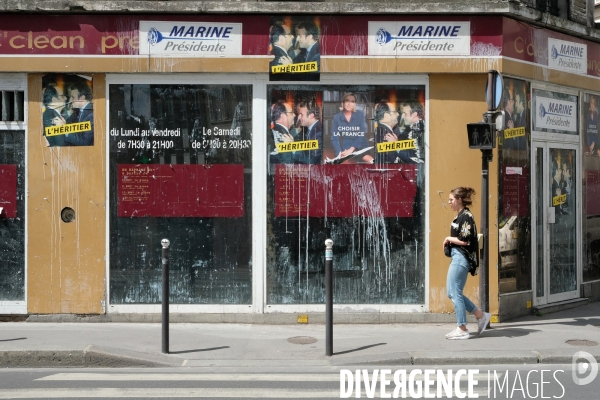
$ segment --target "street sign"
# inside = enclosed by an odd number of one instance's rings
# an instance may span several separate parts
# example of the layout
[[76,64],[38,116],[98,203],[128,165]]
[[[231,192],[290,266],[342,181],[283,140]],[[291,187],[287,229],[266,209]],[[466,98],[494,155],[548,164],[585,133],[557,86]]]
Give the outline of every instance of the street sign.
[[488,111],[495,111],[499,108],[503,92],[503,79],[499,72],[491,69],[488,73],[488,78],[486,83],[485,92],[486,92],[485,97]]
[[480,122],[478,123],[471,123],[467,124],[468,138],[469,144],[469,148],[474,149],[490,150],[495,148],[496,142],[496,127],[495,123],[488,123]]

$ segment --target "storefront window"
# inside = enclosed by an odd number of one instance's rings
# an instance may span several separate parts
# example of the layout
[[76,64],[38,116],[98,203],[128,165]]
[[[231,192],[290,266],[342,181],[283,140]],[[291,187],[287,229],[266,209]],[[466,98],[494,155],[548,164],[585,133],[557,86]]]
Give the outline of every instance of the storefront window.
[[585,187],[584,194],[583,230],[584,234],[583,269],[583,281],[587,282],[600,279],[600,203],[598,199],[600,195],[600,155],[598,106],[600,106],[600,96],[588,94],[584,94],[583,114],[584,148],[583,158]]
[[505,128],[502,136],[498,139],[499,151],[499,212],[498,216],[499,276],[499,293],[504,294],[531,289],[531,256],[530,217],[531,211],[529,197],[530,181],[530,93],[528,83],[520,80],[504,78],[505,89],[502,99],[502,106],[505,113]]
[[155,304],[161,302],[161,239],[166,238],[171,241],[170,280],[171,304],[251,304],[251,245],[252,241],[251,192],[252,88],[248,85],[111,84],[109,88],[110,184],[110,304]]
[[0,130],[0,261],[0,301],[25,301],[25,249],[24,245],[25,239],[25,177],[25,132],[21,130]]
[[424,304],[425,258],[425,209],[424,205],[425,175],[425,85],[402,85],[398,86],[270,85],[268,89],[268,140],[269,162],[268,197],[267,302],[271,304],[303,304],[324,303],[324,241],[330,237],[334,243],[334,302],[339,303],[368,304]]

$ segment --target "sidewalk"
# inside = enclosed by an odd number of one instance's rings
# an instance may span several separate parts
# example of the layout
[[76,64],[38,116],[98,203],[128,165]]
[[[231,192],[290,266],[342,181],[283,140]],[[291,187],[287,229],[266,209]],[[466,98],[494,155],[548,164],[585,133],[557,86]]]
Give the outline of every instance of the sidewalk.
[[[170,325],[170,354],[161,354],[161,323],[42,323],[16,322],[0,323],[0,367],[79,367],[228,366],[319,366],[469,364],[570,363],[574,353],[582,349],[600,359],[600,301],[582,307],[540,317],[528,316],[506,323],[491,324],[493,329],[467,340],[446,340],[443,336],[454,328],[456,324],[414,324],[334,325],[333,357],[325,357],[325,325],[171,324]],[[469,329],[476,332],[477,326],[470,322]],[[294,344],[299,341],[314,342],[307,344]],[[576,341],[574,346],[566,341]]]

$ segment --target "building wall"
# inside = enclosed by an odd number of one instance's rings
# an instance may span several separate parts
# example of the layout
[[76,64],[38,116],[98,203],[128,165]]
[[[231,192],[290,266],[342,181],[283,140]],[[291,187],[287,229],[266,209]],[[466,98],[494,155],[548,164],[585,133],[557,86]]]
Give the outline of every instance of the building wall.
[[[42,97],[42,74],[31,74],[28,81],[29,89],[29,130],[27,138],[28,156],[28,200],[27,205],[28,219],[29,245],[26,250],[28,262],[27,277],[27,292],[28,312],[34,314],[55,313],[78,314],[92,314],[103,313],[105,308],[106,252],[106,176],[105,95],[104,74],[93,74],[95,106],[95,128],[96,142],[94,146],[76,147],[46,147],[45,139],[42,135],[42,107],[39,101]],[[75,212],[75,221],[66,223],[61,220],[61,209],[71,207]]]
[[[449,191],[458,186],[471,186],[478,191],[470,208],[474,215],[481,234],[481,168],[481,151],[468,149],[466,123],[480,121],[485,108],[481,103],[482,91],[472,89],[485,87],[487,75],[479,74],[432,74],[430,78],[430,109],[431,113],[430,142],[429,208],[430,216],[429,222],[430,258],[429,272],[430,280],[430,312],[453,312],[453,305],[446,295],[446,276],[449,260],[442,252],[442,243],[444,238],[449,235],[449,225],[454,216],[448,205]],[[497,262],[497,235],[495,231],[497,189],[495,184],[489,184],[489,215],[490,239],[489,282],[497,282],[497,271],[495,267]],[[466,296],[479,305],[479,278],[469,277],[465,291]],[[490,284],[490,311],[497,314],[497,284]],[[497,159],[488,165],[490,173],[489,182],[497,182]]]
[[[158,73],[161,77],[184,76],[188,73],[256,73],[265,83],[270,59],[265,50],[256,57],[216,58],[138,57],[125,52],[109,57],[105,54],[77,55],[73,57],[45,55],[42,62],[32,62],[28,55],[14,55],[0,63],[0,70],[29,72],[28,159],[28,205],[27,290],[28,312],[93,314],[105,312],[108,249],[106,244],[107,186],[106,90],[105,73],[146,75],[150,81]],[[344,55],[324,56],[321,63],[322,76],[329,77],[341,74],[360,74],[367,81],[372,74],[381,78],[414,75],[428,76],[429,103],[428,120],[429,125],[428,190],[429,224],[425,232],[428,242],[429,312],[451,312],[453,307],[445,292],[448,259],[442,253],[441,245],[453,216],[447,202],[449,190],[457,186],[473,186],[478,191],[472,208],[481,231],[481,151],[468,150],[465,125],[470,122],[480,121],[485,110],[484,93],[486,74],[489,69],[497,69],[507,76],[585,89],[598,90],[598,80],[590,75],[569,74],[534,64],[547,61],[548,50],[542,45],[544,36],[508,32],[502,44],[502,18],[495,18],[490,41],[471,57],[418,57],[412,58],[367,56],[364,48],[359,56]],[[46,147],[42,135],[42,72],[85,73],[93,78],[95,118],[95,145],[88,147]],[[489,249],[490,311],[498,313],[497,204],[498,161],[496,153],[490,167],[489,186]],[[477,304],[479,299],[478,278],[469,278],[465,292]],[[594,48],[594,56],[589,56],[588,74],[600,75],[600,64]],[[60,211],[65,207],[72,207],[76,214],[75,222],[61,222]],[[130,35],[137,30],[131,22],[124,30]],[[513,54],[499,58],[502,51],[512,49]],[[523,62],[508,57],[520,57],[525,52],[533,58],[522,57]],[[114,35],[110,46],[118,46],[118,39]],[[267,116],[258,114],[252,117],[266,120]],[[563,39],[571,39],[566,35],[558,35]],[[260,46],[267,47],[260,38]],[[86,45],[94,45],[91,39]]]

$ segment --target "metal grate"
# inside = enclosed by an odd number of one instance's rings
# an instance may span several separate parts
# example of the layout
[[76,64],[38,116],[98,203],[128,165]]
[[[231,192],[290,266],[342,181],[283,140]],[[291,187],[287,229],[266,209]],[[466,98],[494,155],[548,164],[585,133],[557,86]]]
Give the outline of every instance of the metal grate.
[[297,337],[292,337],[287,339],[288,342],[294,344],[302,344],[300,345],[316,343],[317,339],[313,337],[307,336],[295,336]]
[[597,342],[589,340],[567,340],[566,343],[570,345],[577,346],[597,346],[598,344]]
[[24,122],[24,91],[16,91],[3,90],[1,93],[1,110],[0,121],[9,121]]

